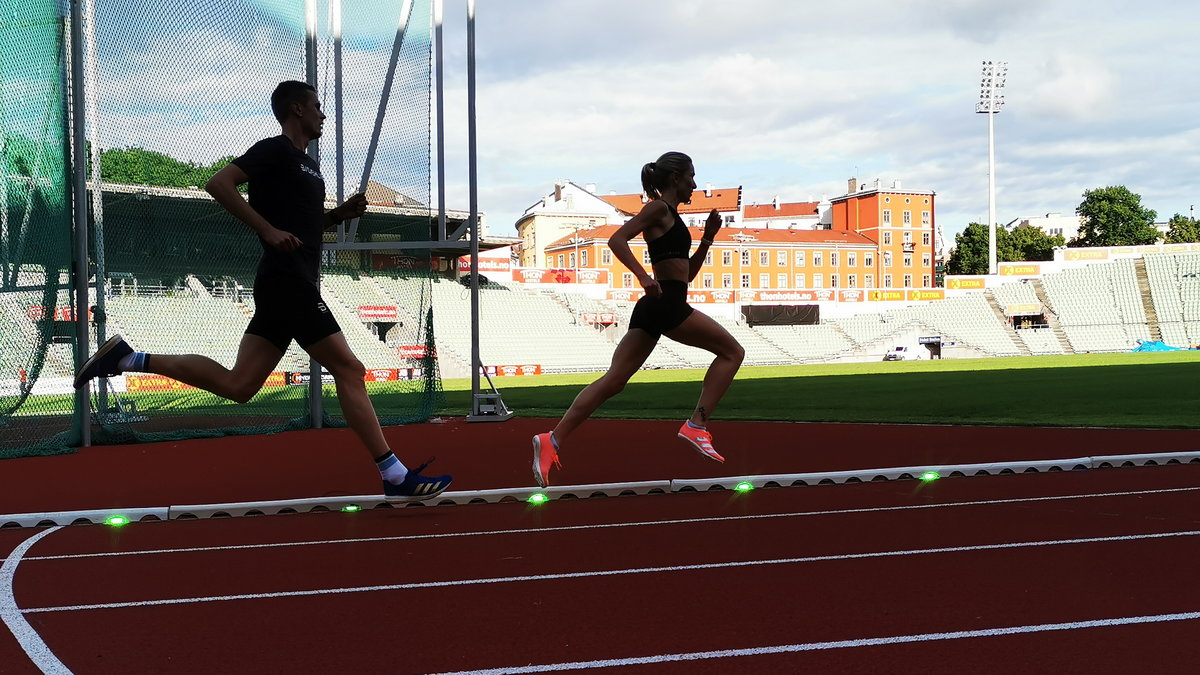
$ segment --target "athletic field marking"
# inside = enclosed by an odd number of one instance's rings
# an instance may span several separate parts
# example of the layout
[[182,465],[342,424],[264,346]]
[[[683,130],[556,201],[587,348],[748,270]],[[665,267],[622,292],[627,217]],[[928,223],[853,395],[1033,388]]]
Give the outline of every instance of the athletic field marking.
[[26,620],[16,602],[13,585],[16,569],[22,560],[22,556],[37,542],[54,531],[61,529],[60,525],[37,533],[23,541],[6,559],[0,567],[0,620],[16,638],[28,657],[46,675],[70,675],[71,671],[56,657],[39,635]]
[[649,656],[496,668],[438,673],[432,675],[515,675],[665,663],[779,654],[936,641],[994,637],[1045,632],[1193,620],[1200,619],[1200,612],[1180,613],[1041,624],[962,631],[905,635],[876,638],[867,638],[699,652],[664,654]]
[[527,534],[633,527],[675,525],[715,522],[887,512],[972,506],[1009,504],[1159,494],[1200,490],[1200,487],[1179,488],[1004,499],[975,501],[798,512],[643,521],[520,529],[511,529],[344,539],[316,540],[309,541],[179,548],[37,556],[27,557],[26,561],[77,559],[216,551],[230,551],[305,546],[357,543],[387,542],[498,535]]
[[899,550],[865,553],[825,555],[772,559],[592,571],[497,577],[353,587],[183,598],[27,608],[20,611],[27,613],[57,612],[188,604],[226,601],[263,599],[465,586],[552,580],[618,576],[641,574],[781,565],[814,562],[838,561],[934,554],[1040,547],[1075,544],[1101,543],[1198,536],[1200,530],[1058,540],[1048,540],[1004,543],[998,544]]

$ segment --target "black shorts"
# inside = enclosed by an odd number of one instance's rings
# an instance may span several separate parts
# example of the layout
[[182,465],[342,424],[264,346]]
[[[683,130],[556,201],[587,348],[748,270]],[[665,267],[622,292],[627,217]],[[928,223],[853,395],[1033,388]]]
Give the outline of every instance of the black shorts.
[[317,287],[301,279],[281,278],[260,279],[256,280],[253,292],[255,303],[255,313],[246,329],[246,333],[264,338],[284,352],[293,339],[304,349],[333,334],[340,332],[340,328],[321,296]]
[[638,300],[633,310],[628,329],[641,329],[656,338],[680,325],[695,311],[687,302],[687,282],[672,280],[660,280],[659,284],[663,294],[655,299],[647,295]]

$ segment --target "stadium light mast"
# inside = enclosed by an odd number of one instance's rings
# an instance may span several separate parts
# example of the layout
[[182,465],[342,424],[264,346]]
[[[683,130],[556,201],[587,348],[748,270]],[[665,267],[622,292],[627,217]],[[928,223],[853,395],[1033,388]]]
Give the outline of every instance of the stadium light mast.
[[986,114],[988,121],[988,140],[989,154],[988,177],[988,234],[989,274],[996,274],[998,269],[997,258],[995,192],[994,115],[999,113],[1005,102],[1003,92],[1005,85],[1007,70],[1007,61],[982,61],[982,68],[980,98],[976,106],[976,113]]

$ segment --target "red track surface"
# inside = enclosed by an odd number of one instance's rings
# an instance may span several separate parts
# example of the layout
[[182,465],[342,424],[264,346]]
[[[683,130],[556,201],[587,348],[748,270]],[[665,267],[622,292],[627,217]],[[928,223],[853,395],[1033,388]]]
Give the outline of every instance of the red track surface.
[[[1200,612],[1193,565],[1200,550],[1200,465],[1194,465],[797,488],[558,501],[536,507],[520,503],[137,524],[117,530],[95,526],[56,529],[29,549],[15,575],[15,602],[42,641],[75,673],[437,672],[642,658],[620,672],[833,672],[1008,673],[1191,672],[1200,655],[1200,619],[1045,631],[1052,624]],[[1197,433],[724,423],[717,429],[719,446],[732,466],[709,465],[679,444],[647,441],[646,430],[671,436],[672,423],[593,422],[584,430],[590,440],[606,434],[616,447],[607,455],[580,443],[564,450],[564,484],[1173,451],[1196,448]],[[89,451],[79,455],[4,462],[5,473],[15,466],[23,495],[2,494],[2,512],[315,496],[335,489],[358,494],[376,489],[365,457],[328,446],[349,443],[346,433],[335,431]],[[545,424],[427,425],[388,430],[399,448],[432,445],[460,489],[527,485],[528,430]],[[78,484],[88,495],[39,495],[46,470],[59,487],[84,464],[122,467]],[[39,672],[14,638],[0,630],[0,673]],[[660,662],[665,655],[755,648],[767,653]],[[963,631],[984,632],[901,644],[843,642]],[[191,470],[221,482],[185,481],[183,497],[158,487]],[[3,556],[38,531],[0,530]],[[278,450],[263,446],[284,441],[297,464],[281,478]],[[885,456],[867,449],[874,433],[886,434],[891,448]],[[63,608],[167,600],[174,604]],[[986,631],[1012,626],[1027,632],[998,636]],[[268,592],[279,597],[229,599]]]

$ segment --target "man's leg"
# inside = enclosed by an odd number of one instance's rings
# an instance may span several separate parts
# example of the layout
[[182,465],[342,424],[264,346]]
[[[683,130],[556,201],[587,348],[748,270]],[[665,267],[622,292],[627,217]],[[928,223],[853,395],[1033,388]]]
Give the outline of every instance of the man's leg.
[[256,335],[244,334],[233,369],[227,369],[219,363],[207,357],[199,355],[169,355],[151,354],[147,360],[146,371],[166,376],[240,403],[250,400],[258,391],[283,356],[283,352],[268,340]]

